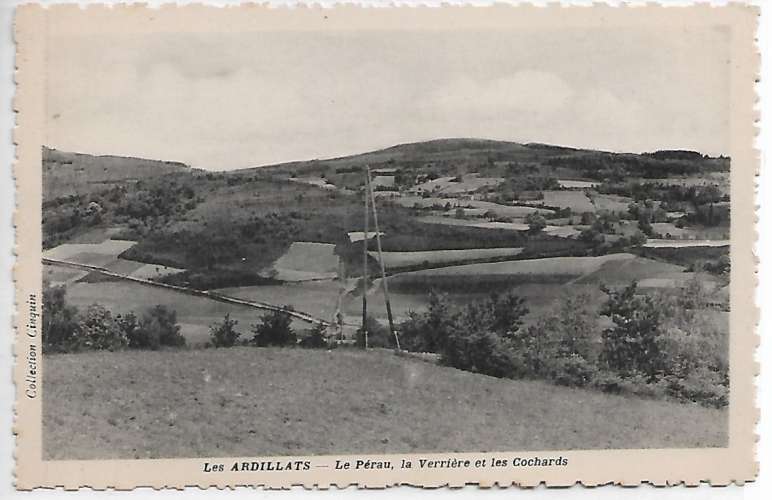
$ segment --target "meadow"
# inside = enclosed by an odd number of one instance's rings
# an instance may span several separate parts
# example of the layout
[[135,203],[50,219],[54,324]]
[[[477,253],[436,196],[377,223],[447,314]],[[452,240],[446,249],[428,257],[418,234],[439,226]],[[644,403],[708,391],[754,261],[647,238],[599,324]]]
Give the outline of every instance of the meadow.
[[370,453],[461,452],[468,451],[719,447],[727,444],[728,411],[686,404],[606,394],[595,391],[562,387],[539,381],[499,379],[393,355],[390,351],[321,350],[240,347],[227,349],[109,352],[49,355],[44,373],[46,396],[43,402],[43,459],[105,459]]
[[[444,250],[426,251],[404,252],[383,252],[382,255],[384,264],[387,269],[422,265],[429,266],[440,264],[457,263],[466,261],[485,260],[512,257],[522,253],[523,248],[483,248],[480,249]],[[370,251],[370,256],[377,260],[379,256],[377,252]]]

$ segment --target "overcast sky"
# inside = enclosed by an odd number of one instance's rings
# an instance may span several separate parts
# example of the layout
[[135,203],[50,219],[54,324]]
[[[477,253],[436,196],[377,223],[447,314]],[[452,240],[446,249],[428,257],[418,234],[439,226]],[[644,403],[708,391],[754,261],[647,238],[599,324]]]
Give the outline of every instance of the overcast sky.
[[174,160],[209,169],[231,169],[286,161],[354,154],[406,142],[448,137],[476,137],[636,152],[669,148],[692,149],[711,154],[729,153],[728,33],[715,28],[687,31],[573,30],[563,28],[555,31],[369,32],[302,32],[201,35],[162,34],[140,37],[65,37],[51,40],[48,57],[47,144],[64,150]]

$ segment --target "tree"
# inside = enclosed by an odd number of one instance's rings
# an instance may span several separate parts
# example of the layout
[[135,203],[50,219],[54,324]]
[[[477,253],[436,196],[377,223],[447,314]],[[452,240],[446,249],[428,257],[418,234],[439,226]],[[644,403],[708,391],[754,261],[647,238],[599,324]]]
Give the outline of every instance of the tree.
[[176,312],[164,305],[158,305],[145,311],[142,316],[136,329],[128,337],[129,343],[129,347],[134,348],[158,350],[161,346],[173,346],[177,347],[185,345],[185,339],[180,332],[180,327],[177,323]]
[[81,316],[77,333],[73,338],[72,348],[76,350],[117,350],[126,346],[128,342],[122,330],[109,311],[103,306],[97,304],[93,304],[86,309],[85,313]]
[[230,319],[229,313],[226,313],[222,322],[214,324],[210,326],[210,338],[211,344],[215,347],[231,347],[235,345],[241,334],[235,328],[239,321]]
[[328,342],[326,334],[326,328],[322,323],[317,323],[311,328],[299,343],[300,347],[311,348],[324,348],[328,347]]
[[620,291],[604,289],[610,297],[600,313],[610,317],[615,325],[603,331],[601,359],[608,367],[624,376],[633,375],[641,375],[653,382],[662,368],[662,357],[659,350],[658,340],[663,312],[660,306],[653,297],[639,294],[636,281]]
[[77,308],[66,304],[66,292],[64,287],[46,287],[43,292],[42,337],[44,351],[64,351],[78,330],[77,315]]
[[[254,325],[252,329],[253,335],[252,342],[259,347],[296,345],[296,335],[291,327],[292,317],[286,311],[280,310],[274,310],[262,316],[259,323]],[[284,307],[289,310],[289,305]]]
[[[395,347],[395,341],[388,329],[379,322],[372,316],[368,315],[365,324],[367,332],[367,346],[373,348],[373,347],[390,348]],[[364,330],[360,327],[356,333],[356,345],[359,347],[365,347],[365,339]]]
[[547,225],[547,221],[542,215],[537,212],[532,213],[527,215],[525,221],[529,226],[529,233],[538,233],[545,229]]

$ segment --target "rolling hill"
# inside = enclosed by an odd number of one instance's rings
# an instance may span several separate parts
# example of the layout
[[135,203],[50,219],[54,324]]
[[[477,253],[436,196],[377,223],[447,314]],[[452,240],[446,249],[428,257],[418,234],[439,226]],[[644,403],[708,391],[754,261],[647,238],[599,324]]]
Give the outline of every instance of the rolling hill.
[[116,183],[132,182],[141,179],[150,178],[175,172],[188,172],[192,168],[180,162],[153,160],[139,158],[116,156],[98,156],[87,154],[67,152],[45,147],[43,147],[43,199],[47,200],[71,194],[82,194],[108,187]]

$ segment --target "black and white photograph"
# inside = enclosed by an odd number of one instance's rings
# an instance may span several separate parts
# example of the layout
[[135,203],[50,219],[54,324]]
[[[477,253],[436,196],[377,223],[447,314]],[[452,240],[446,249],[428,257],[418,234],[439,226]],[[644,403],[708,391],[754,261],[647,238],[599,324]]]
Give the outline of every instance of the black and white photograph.
[[[379,455],[380,460],[350,460],[351,468],[395,470],[406,465],[392,455],[446,453],[450,469],[453,454],[528,451],[529,455],[507,455],[502,466],[563,467],[571,450],[724,449],[730,447],[730,319],[737,215],[733,184],[738,167],[733,152],[736,26],[718,23],[562,23],[454,29],[451,22],[425,30],[386,23],[379,30],[335,23],[335,11],[318,11],[331,25],[227,30],[100,30],[85,12],[48,16],[42,89],[40,163],[40,297],[28,306],[39,322],[40,348],[21,354],[22,363],[43,366],[38,380],[19,388],[41,399],[40,447],[43,462],[237,457],[274,457],[267,462],[208,461],[203,469],[304,471],[309,462],[281,457]],[[67,26],[68,16],[81,18],[94,31]]]

